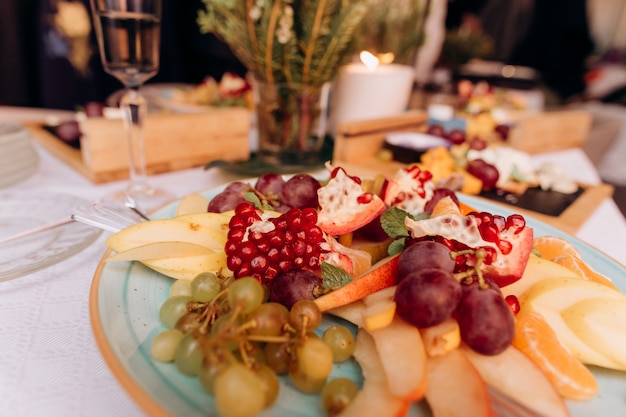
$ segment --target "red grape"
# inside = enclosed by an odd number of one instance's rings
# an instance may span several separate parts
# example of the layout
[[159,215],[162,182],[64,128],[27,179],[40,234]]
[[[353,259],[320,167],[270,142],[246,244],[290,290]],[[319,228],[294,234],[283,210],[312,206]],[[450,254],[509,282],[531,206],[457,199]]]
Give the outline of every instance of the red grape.
[[487,191],[491,190],[496,187],[497,182],[499,178],[499,172],[495,166],[488,163],[481,159],[476,159],[468,162],[466,169],[468,173],[476,177],[482,181],[482,187],[483,191]]
[[491,288],[483,289],[474,284],[464,287],[463,296],[457,308],[457,319],[459,326],[462,340],[476,352],[486,355],[495,355],[501,352],[511,344],[514,336],[514,318],[510,308],[500,293]]
[[304,299],[314,300],[314,292],[323,285],[321,278],[309,271],[300,269],[295,269],[287,272],[281,273],[271,280],[269,284],[269,297],[270,301],[279,303],[290,309],[298,301]]
[[456,145],[460,145],[466,141],[466,134],[463,130],[459,129],[453,129],[447,134],[447,139],[451,142]]
[[445,132],[442,126],[438,124],[432,124],[428,126],[427,133],[431,135],[441,137],[445,137]]
[[318,200],[317,191],[321,186],[318,180],[307,174],[299,174],[290,178],[283,186],[281,194],[281,198],[283,203],[288,206],[302,209],[303,208],[318,208]]
[[396,311],[401,318],[417,327],[424,328],[439,324],[451,316],[457,307],[462,293],[461,285],[451,272],[432,268],[434,269],[420,269],[406,276],[397,286],[394,297],[396,305]]
[[282,176],[278,174],[274,173],[267,173],[260,176],[257,180],[254,187],[261,193],[267,196],[270,192],[275,196],[280,196],[283,186],[285,182]]
[[398,280],[402,280],[416,271],[424,269],[440,269],[447,272],[453,272],[455,265],[455,261],[450,255],[450,249],[440,243],[429,240],[425,240],[416,242],[408,246],[401,254],[398,260],[398,273],[397,271]]

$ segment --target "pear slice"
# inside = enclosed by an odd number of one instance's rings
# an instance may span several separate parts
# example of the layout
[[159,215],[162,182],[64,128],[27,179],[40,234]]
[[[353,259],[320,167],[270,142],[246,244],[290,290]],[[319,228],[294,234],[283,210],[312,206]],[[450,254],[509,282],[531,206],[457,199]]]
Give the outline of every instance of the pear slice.
[[460,350],[470,361],[488,385],[497,389],[504,394],[528,408],[538,415],[554,417],[569,417],[570,414],[564,400],[544,374],[526,355],[511,345],[498,355],[488,356],[477,353],[465,345],[461,345]]
[[193,243],[210,249],[214,251],[223,251],[227,236],[226,232],[217,231],[200,223],[192,222],[175,218],[176,219],[164,219],[147,221],[130,226],[110,236],[106,241],[106,245],[117,252],[123,252],[129,249],[152,243],[167,241],[173,241]]
[[223,252],[217,252],[207,255],[165,258],[141,261],[142,263],[150,268],[167,276],[177,279],[186,279],[190,280],[200,273],[205,272],[215,272],[213,273],[223,272],[226,268],[226,254]]
[[578,278],[560,277],[554,277],[545,279],[535,284],[519,299],[521,308],[520,314],[533,311],[541,314],[556,333],[560,341],[580,360],[584,363],[614,369],[620,369],[620,365],[602,353],[593,348],[574,331],[575,327],[569,327],[561,313],[579,302],[594,298],[613,299],[626,303],[626,296],[620,292],[604,285]]
[[393,321],[387,326],[369,332],[373,339],[382,362],[383,369],[387,377],[389,388],[395,396],[413,401],[423,398],[427,383],[427,365],[425,348],[419,330],[414,326],[406,322],[396,315]]
[[396,309],[396,305],[394,301],[394,297],[396,286],[392,286],[369,295],[363,298],[365,306],[363,313],[363,321],[365,329],[369,331],[388,326],[394,320]]
[[214,254],[216,252],[204,246],[189,242],[171,241],[165,242],[157,242],[135,247],[112,255],[105,261],[141,261],[165,258],[184,257]]
[[[444,355],[428,358],[428,384],[425,396],[434,416],[461,417],[471,416],[476,417],[490,417],[494,415],[490,402],[489,394],[486,383],[476,369],[463,353],[458,350],[453,350]],[[451,393],[454,393],[454,400],[451,399]]]
[[591,298],[577,303],[566,309],[561,313],[564,320],[574,332],[575,334],[592,348],[621,366],[616,369],[626,370],[626,320],[626,302],[611,298]]
[[528,261],[522,277],[517,281],[501,288],[504,297],[511,295],[519,297],[523,296],[528,289],[543,279],[555,277],[567,277],[583,279],[568,268],[550,260],[535,256],[531,256]]
[[364,330],[359,330],[356,336],[354,357],[361,366],[364,378],[363,386],[353,401],[339,414],[343,417],[360,417],[368,415],[377,416],[403,416],[407,414],[407,410],[410,402],[395,395],[391,392],[389,387],[386,373],[384,371],[380,355],[376,348],[375,342],[370,334]]
[[206,213],[209,204],[209,200],[203,196],[197,193],[192,193],[183,197],[180,202],[176,210],[176,216],[186,215],[187,214]]

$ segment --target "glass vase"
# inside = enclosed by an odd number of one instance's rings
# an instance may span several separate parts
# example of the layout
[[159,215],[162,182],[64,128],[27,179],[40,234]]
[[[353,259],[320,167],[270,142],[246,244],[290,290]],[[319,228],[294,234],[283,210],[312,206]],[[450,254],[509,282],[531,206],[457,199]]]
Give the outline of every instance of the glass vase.
[[300,84],[291,84],[264,82],[255,81],[254,86],[255,106],[256,110],[259,146],[258,152],[259,158],[262,162],[272,165],[279,166],[284,170],[300,167],[306,168],[320,163],[322,148],[327,129],[328,106],[329,96],[329,83],[325,84],[320,87]]

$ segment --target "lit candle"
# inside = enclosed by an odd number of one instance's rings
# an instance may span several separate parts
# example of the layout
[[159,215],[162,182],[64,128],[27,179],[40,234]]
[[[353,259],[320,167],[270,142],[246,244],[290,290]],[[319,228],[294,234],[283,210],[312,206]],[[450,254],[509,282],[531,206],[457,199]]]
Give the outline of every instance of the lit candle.
[[407,110],[414,79],[414,69],[409,66],[391,63],[387,64],[381,64],[377,57],[366,51],[362,51],[360,57],[362,62],[348,64],[341,68],[336,79],[332,95],[330,118],[330,125],[333,135],[336,131],[338,124],[342,122],[382,118],[397,115]]

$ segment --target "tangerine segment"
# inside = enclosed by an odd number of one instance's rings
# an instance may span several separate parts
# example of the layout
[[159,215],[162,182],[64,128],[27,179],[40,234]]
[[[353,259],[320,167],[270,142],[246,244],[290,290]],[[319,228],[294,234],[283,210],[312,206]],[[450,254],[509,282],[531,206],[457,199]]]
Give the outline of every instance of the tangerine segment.
[[520,314],[516,319],[515,336],[512,344],[526,355],[541,369],[560,395],[567,399],[581,401],[589,400],[598,393],[598,385],[595,377],[587,367],[574,356],[560,341],[554,331],[545,320],[541,314],[534,312]]
[[604,285],[617,290],[621,292],[621,290],[608,278],[594,270],[580,258],[570,255],[560,255],[553,259],[554,262],[564,266],[584,279]]
[[447,196],[440,199],[435,205],[431,214],[431,217],[436,217],[444,215],[452,214],[457,215],[462,215],[461,211],[459,207],[452,199],[451,197]]
[[552,260],[558,256],[565,255],[570,255],[579,258],[583,258],[576,247],[566,240],[566,239],[554,236],[540,236],[533,239],[533,249],[539,252],[542,258]]

